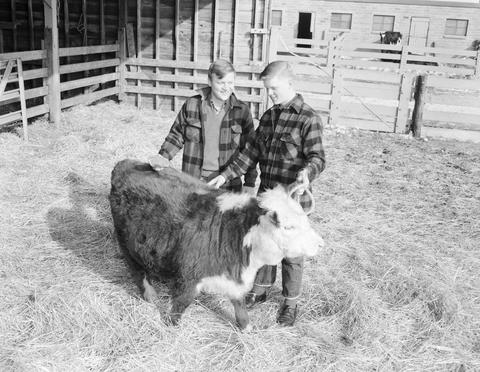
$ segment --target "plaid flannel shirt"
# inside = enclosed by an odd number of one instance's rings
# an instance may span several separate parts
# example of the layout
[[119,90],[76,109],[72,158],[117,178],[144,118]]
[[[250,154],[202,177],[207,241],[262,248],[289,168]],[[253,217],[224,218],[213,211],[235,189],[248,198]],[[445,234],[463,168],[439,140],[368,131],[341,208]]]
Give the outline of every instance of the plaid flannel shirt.
[[[189,98],[185,101],[160,150],[159,154],[171,160],[179,150],[183,148],[182,171],[197,178],[201,178],[204,153],[205,133],[204,135],[205,116],[202,109],[202,101],[210,98],[211,87],[200,89],[199,94]],[[227,105],[227,110],[220,126],[219,147],[219,173],[225,169],[244,147],[248,137],[254,135],[254,128],[251,113],[247,105],[232,94]],[[245,170],[245,186],[254,187],[257,175],[256,165],[254,165]],[[242,182],[240,175],[231,179],[226,186],[233,187],[242,187]]]
[[[256,130],[255,136],[250,138],[244,149],[234,161],[222,174],[227,180],[239,176],[258,162],[260,167],[260,191],[274,187],[279,184],[287,186],[295,182],[298,172],[306,168],[310,183],[325,169],[325,156],[322,141],[322,124],[321,119],[314,109],[305,103],[301,95],[297,94],[289,103],[279,108],[272,107],[264,113]],[[299,200],[303,208],[309,207],[312,203],[304,193]]]

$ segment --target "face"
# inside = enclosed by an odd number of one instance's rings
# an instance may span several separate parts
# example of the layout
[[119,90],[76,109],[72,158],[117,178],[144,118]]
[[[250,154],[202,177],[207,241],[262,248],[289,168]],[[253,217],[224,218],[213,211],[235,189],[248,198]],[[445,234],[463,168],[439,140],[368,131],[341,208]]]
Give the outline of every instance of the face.
[[233,92],[234,90],[235,73],[233,72],[226,74],[223,78],[219,78],[217,75],[213,74],[209,80],[209,84],[212,89],[212,94],[215,99],[223,101],[227,100]]
[[294,94],[294,91],[288,78],[281,76],[274,76],[264,80],[264,85],[267,90],[267,92],[274,104],[280,104],[288,102],[292,98],[292,94]]

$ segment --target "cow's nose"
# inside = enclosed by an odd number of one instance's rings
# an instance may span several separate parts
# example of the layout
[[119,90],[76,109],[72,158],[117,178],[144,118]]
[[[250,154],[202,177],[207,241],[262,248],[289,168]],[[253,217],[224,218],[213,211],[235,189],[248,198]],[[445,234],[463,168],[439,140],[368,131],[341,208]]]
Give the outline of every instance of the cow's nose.
[[324,248],[325,244],[323,239],[321,238],[323,237],[318,236],[318,247],[320,248]]

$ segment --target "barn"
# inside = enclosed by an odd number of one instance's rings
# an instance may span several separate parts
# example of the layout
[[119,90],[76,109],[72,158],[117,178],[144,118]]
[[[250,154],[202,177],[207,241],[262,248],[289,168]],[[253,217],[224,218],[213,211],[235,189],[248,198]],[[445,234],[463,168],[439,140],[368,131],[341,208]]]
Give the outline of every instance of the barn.
[[[269,60],[281,59],[291,61],[298,75],[297,88],[309,103],[322,114],[327,123],[385,132],[409,133],[416,124],[426,119],[427,134],[463,139],[478,138],[480,134],[478,102],[479,96],[480,50],[472,50],[471,43],[480,38],[480,1],[384,1],[376,0],[354,1],[301,1],[296,2],[275,0],[227,1],[205,0],[11,0],[0,3],[0,128],[22,121],[26,132],[28,120],[47,114],[52,122],[58,122],[61,110],[110,98],[145,109],[178,111],[184,100],[206,84],[207,67],[216,57],[232,61],[237,69],[236,92],[239,98],[249,103],[253,116],[258,119],[269,103],[258,75]],[[404,36],[402,45],[379,46],[379,32],[399,30]],[[429,75],[423,99],[417,99],[419,75]]]
[[393,0],[387,1],[377,0],[355,1],[347,0],[325,1],[317,1],[301,0],[296,2],[297,6],[293,8],[290,0],[272,0],[271,10],[272,18],[272,25],[282,26],[282,35],[286,41],[298,38],[325,40],[333,40],[341,35],[347,40],[379,42],[379,32],[390,31],[397,31],[402,33],[404,40],[409,45],[424,47],[431,46],[446,48],[471,49],[475,40],[480,40],[480,2],[476,0],[445,1],[433,0],[414,1],[410,0]]

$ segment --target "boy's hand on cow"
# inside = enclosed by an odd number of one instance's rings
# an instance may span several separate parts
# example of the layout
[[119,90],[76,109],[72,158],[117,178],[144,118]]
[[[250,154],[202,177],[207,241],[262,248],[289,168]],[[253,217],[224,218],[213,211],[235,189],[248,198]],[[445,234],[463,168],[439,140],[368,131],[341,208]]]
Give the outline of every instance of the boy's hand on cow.
[[151,167],[155,169],[157,171],[163,169],[161,168],[169,167],[171,166],[170,161],[162,156],[158,154],[151,156],[148,161]]
[[243,192],[250,195],[254,196],[256,195],[256,191],[255,187],[247,186],[243,186],[242,189]]
[[217,189],[221,187],[226,181],[225,177],[221,175],[219,175],[208,182],[208,185],[211,186],[212,186]]
[[298,185],[302,185],[302,186],[297,192],[298,195],[302,195],[309,186],[310,182],[309,183],[308,173],[307,169],[303,169],[299,171],[296,178],[296,182]]

